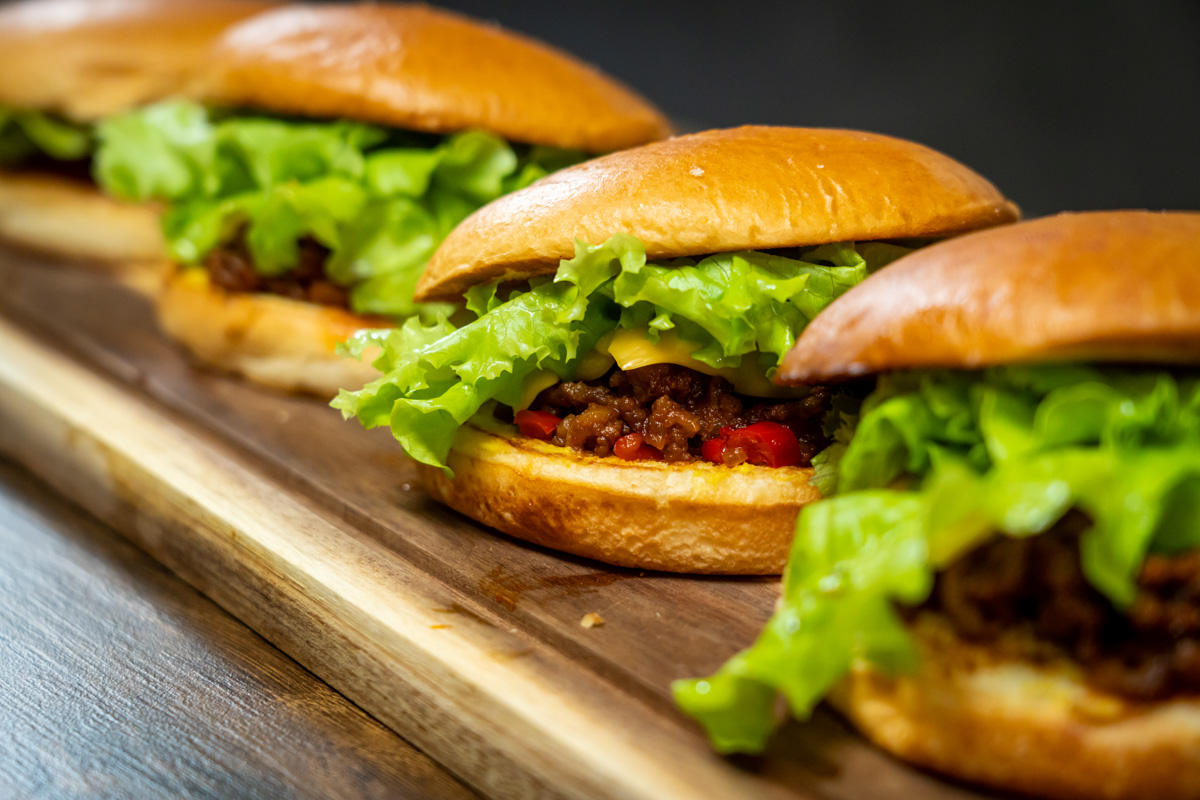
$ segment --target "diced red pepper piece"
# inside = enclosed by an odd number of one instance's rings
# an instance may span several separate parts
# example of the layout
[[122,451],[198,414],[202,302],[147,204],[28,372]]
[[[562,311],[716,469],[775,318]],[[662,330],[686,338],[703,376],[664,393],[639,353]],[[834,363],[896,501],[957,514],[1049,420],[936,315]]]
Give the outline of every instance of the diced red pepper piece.
[[662,456],[661,452],[652,446],[645,444],[643,435],[639,433],[631,433],[617,439],[613,446],[613,454],[625,460],[661,460]]
[[726,447],[742,448],[747,454],[747,460],[751,463],[771,467],[797,466],[801,460],[801,452],[798,440],[794,433],[784,425],[769,421],[762,421],[730,432],[726,438]]
[[514,417],[514,421],[524,436],[546,441],[552,438],[561,419],[552,413],[541,411],[523,410],[517,412]]
[[701,446],[701,455],[707,461],[717,464],[723,464],[723,455],[727,444],[726,439],[718,437],[704,442]]

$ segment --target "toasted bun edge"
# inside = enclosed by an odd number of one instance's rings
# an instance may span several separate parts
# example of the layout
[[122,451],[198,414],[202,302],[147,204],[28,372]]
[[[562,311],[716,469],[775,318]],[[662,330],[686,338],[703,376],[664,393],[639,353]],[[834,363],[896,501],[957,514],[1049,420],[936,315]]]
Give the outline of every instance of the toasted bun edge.
[[732,468],[703,463],[630,462],[614,457],[601,458],[504,432],[504,426],[485,429],[469,422],[461,428],[448,459],[454,478],[431,466],[418,465],[421,483],[434,498],[476,521],[519,539],[618,566],[678,572],[712,574],[780,574],[786,559],[797,514],[802,506],[819,499],[819,492],[808,483],[813,470],[798,468],[773,469],[748,465]]
[[359,316],[345,310],[311,304],[273,295],[228,292],[212,285],[201,269],[170,269],[155,302],[159,323],[166,334],[181,344],[201,362],[240,375],[257,384],[287,391],[308,393],[327,398],[335,396],[341,388],[356,390],[379,375],[368,363],[338,356],[336,347],[360,329],[390,326],[386,320]]
[[968,643],[957,637],[944,620],[924,613],[912,628],[922,658],[917,674],[890,678],[861,663],[834,691],[830,701],[876,744],[904,760],[960,779],[1058,800],[1138,800],[1149,797],[1200,798],[1200,698],[1185,697],[1162,703],[1134,703],[1088,688],[1070,662],[1037,664],[1013,657],[995,646]]

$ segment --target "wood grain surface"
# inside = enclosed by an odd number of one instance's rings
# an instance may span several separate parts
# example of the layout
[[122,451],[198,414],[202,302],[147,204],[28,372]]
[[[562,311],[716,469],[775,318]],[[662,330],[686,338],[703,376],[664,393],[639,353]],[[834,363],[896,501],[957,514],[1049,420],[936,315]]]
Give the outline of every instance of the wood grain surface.
[[372,798],[467,798],[474,795],[427,758],[113,532],[51,492],[13,464],[0,461],[0,721],[0,797],[202,797],[311,798],[351,795]]
[[[413,470],[386,432],[366,433],[316,401],[258,391],[226,377],[195,369],[158,335],[145,300],[98,277],[8,255],[0,263],[0,353],[0,445],[112,525],[474,787],[496,796],[647,797],[979,797],[976,793],[903,767],[865,744],[823,710],[809,724],[789,724],[764,758],[734,762],[712,756],[697,728],[675,711],[668,694],[672,679],[708,673],[752,638],[769,615],[778,590],[773,580],[673,576],[614,569],[552,553],[498,536],[432,503],[412,487]],[[606,625],[586,630],[579,623],[587,613],[600,613]]]

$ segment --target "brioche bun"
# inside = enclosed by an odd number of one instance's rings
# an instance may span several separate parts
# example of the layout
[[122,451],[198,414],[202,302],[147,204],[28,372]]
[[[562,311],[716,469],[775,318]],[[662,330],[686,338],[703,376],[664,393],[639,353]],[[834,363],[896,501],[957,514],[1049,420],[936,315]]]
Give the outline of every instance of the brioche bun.
[[813,470],[791,467],[775,469],[745,465],[733,468],[705,463],[673,464],[588,455],[518,435],[514,427],[474,420],[460,428],[448,461],[455,478],[447,478],[440,469],[419,464],[420,482],[435,499],[503,533],[544,546],[620,566],[679,572],[718,574],[780,574],[785,563],[799,509],[820,496],[808,482]]
[[169,269],[157,298],[158,319],[163,330],[202,362],[243,376],[254,382],[279,389],[334,397],[340,388],[357,389],[379,375],[369,364],[338,356],[335,347],[361,329],[390,327],[391,321],[356,315],[341,309],[288,299],[277,295],[227,292],[212,285],[203,269]]
[[207,62],[210,44],[227,26],[274,4],[258,0],[24,0],[0,7],[0,51],[3,55],[3,67],[0,71],[0,104],[16,108],[55,111],[75,120],[90,121],[186,91],[197,70]]
[[561,51],[493,25],[422,5],[296,5],[258,16],[229,31],[214,52],[211,77],[203,94],[217,104],[316,117],[345,118],[440,134],[476,127],[514,141],[602,152],[635,145],[669,135],[671,129],[663,116],[636,93]]
[[165,247],[159,224],[159,211],[155,206],[121,203],[105,196],[89,183],[48,174],[29,172],[0,172],[0,240],[9,245],[66,258],[79,259],[99,265],[112,272],[142,271],[163,261]]
[[586,162],[555,173],[476,212],[451,233],[432,258],[416,290],[419,300],[459,298],[467,288],[499,279],[521,279],[555,272],[561,259],[573,257],[575,239],[597,244],[618,231],[634,235],[645,244],[648,258],[688,256],[746,249],[768,249],[849,241],[943,236],[1016,221],[1019,211],[988,181],[953,159],[918,144],[886,136],[856,131],[749,126],[687,135]]
[[1200,799],[1200,697],[1187,697],[1159,703],[1134,703],[1087,687],[1070,661],[1023,659],[1002,645],[977,645],[960,640],[944,620],[926,612],[911,626],[921,657],[919,672],[911,676],[887,677],[860,663],[832,694],[830,701],[876,744],[903,759],[958,778],[1060,800],[1135,800],[1157,798]]
[[1200,363],[1200,213],[1155,213],[1142,210],[1058,215],[970,235],[924,248],[898,260],[837,300],[809,325],[784,361],[777,380],[784,383],[817,383],[887,370],[940,367],[969,369],[1014,362],[1079,360]]

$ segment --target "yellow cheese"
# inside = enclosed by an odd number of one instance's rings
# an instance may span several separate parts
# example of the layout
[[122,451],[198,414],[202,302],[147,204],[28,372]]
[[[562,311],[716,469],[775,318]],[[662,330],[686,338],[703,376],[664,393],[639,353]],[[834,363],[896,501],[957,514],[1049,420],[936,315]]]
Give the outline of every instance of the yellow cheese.
[[559,380],[556,374],[548,370],[540,370],[527,376],[523,382],[520,402],[513,411],[520,411],[528,408],[542,391],[556,384]]
[[750,358],[744,358],[741,366],[737,368],[715,368],[691,357],[701,346],[683,339],[673,330],[662,332],[657,343],[652,343],[647,339],[645,330],[620,329],[613,334],[607,349],[622,370],[630,370],[655,364],[666,363],[682,366],[709,375],[722,377],[730,381],[739,393],[752,396],[775,398],[802,395],[803,391],[782,387],[777,387],[770,383],[760,366]]
[[[657,364],[667,363],[686,367],[707,375],[724,377],[740,394],[766,398],[783,398],[803,396],[804,390],[773,386],[754,359],[744,357],[742,366],[735,368],[715,368],[693,358],[692,354],[702,346],[681,338],[672,330],[662,332],[657,343],[650,342],[644,329],[618,329],[601,340],[594,351],[581,359],[576,375],[576,380],[593,380],[604,375],[614,363],[624,371]],[[553,372],[544,370],[532,374],[525,379],[522,390],[521,404],[514,410],[526,410],[543,390],[559,381]]]
[[709,375],[718,375],[718,370],[692,358],[692,353],[699,348],[693,343],[683,340],[672,330],[662,332],[657,343],[649,342],[646,330],[619,329],[615,331],[608,345],[608,350],[622,370],[630,370],[661,363],[669,363],[687,367]]
[[[576,369],[576,380],[593,380],[601,377],[607,373],[614,363],[614,359],[608,352],[607,345],[613,334],[608,334],[599,341],[596,348],[581,359]],[[558,378],[551,370],[541,370],[527,376],[523,382],[520,403],[514,410],[518,411],[527,409],[541,392],[558,382]]]
[[593,380],[601,377],[607,373],[614,363],[614,359],[609,350],[609,344],[613,339],[616,332],[614,331],[601,338],[594,350],[583,357],[576,368],[576,380]]
[[205,269],[196,267],[189,267],[182,270],[180,274],[180,280],[191,288],[198,289],[203,289],[208,287],[210,283],[208,274]]

